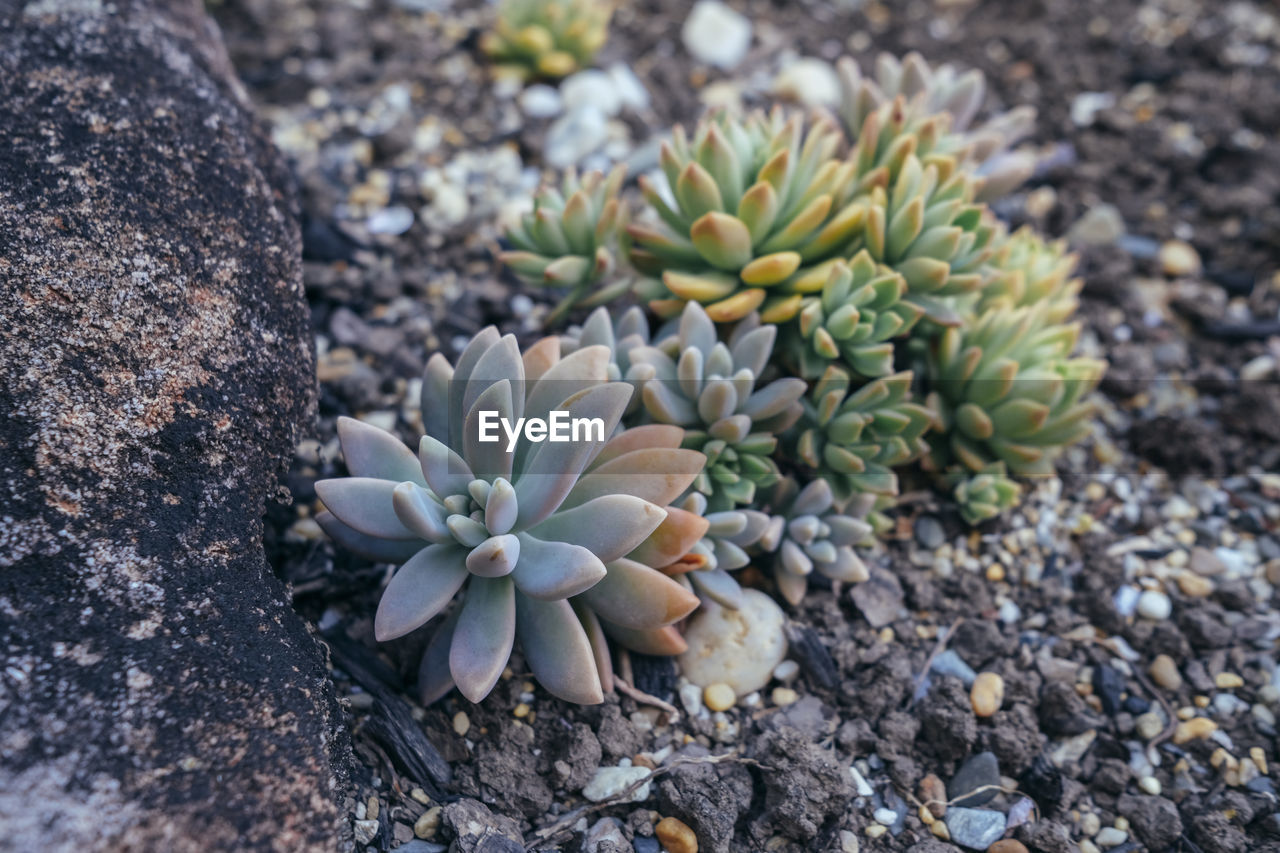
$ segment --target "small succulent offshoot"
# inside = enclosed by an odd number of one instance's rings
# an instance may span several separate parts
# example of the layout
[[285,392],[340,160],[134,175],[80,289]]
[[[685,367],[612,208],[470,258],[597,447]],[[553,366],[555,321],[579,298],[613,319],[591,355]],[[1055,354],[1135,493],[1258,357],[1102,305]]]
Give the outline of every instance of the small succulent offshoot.
[[513,74],[523,79],[540,78],[557,80],[588,66],[607,39],[612,5],[601,0],[502,0],[494,29],[482,35],[480,45],[485,54],[498,65],[500,71]]
[[796,377],[784,377],[757,388],[772,351],[778,329],[753,315],[740,322],[726,342],[718,340],[716,326],[700,304],[690,301],[682,312],[677,332],[649,346],[632,349],[629,354],[631,365],[644,365],[644,372],[639,372],[641,398],[646,413],[654,421],[685,428],[685,446],[706,454],[706,467],[694,481],[694,489],[707,497],[708,509],[713,512],[749,505],[755,500],[756,489],[775,485],[780,474],[773,456],[780,435],[801,416],[800,400],[807,383]]
[[814,479],[801,489],[793,477],[785,477],[779,483],[771,501],[774,511],[758,543],[759,549],[774,555],[774,578],[781,595],[794,606],[801,602],[808,586],[808,578],[815,569],[831,580],[847,583],[858,583],[869,579],[868,569],[853,549],[855,545],[868,544],[875,532],[872,524],[838,507],[831,486],[825,479]]
[[[864,206],[849,199],[851,164],[836,158],[841,133],[829,121],[817,119],[806,129],[800,117],[776,111],[754,113],[742,120],[720,111],[698,122],[691,139],[678,125],[670,142],[664,143],[659,160],[671,192],[671,203],[648,179],[639,179],[643,194],[656,215],[652,221],[637,221],[627,228],[632,240],[630,259],[637,271],[648,278],[637,284],[637,291],[660,316],[676,316],[687,301],[701,303],[715,323],[734,322],[758,310],[766,323],[788,321],[799,310],[803,294],[794,284],[809,266],[845,253],[866,216]],[[825,281],[825,277],[810,288],[816,293]]]
[[632,283],[626,278],[610,281],[616,270],[615,247],[619,228],[626,215],[617,197],[625,175],[625,167],[618,166],[606,176],[597,171],[586,173],[580,180],[574,170],[567,170],[559,188],[545,187],[534,198],[533,210],[523,216],[519,225],[510,229],[505,236],[515,249],[501,253],[500,260],[531,286],[567,291],[548,318],[548,324],[555,324],[571,309],[593,307],[607,303],[628,290]]
[[[391,434],[348,418],[339,423],[340,436],[350,477],[319,481],[315,488],[326,509],[317,520],[337,543],[374,559],[403,563],[384,590],[375,619],[375,635],[382,641],[404,636],[445,611],[461,591],[464,598],[436,628],[418,671],[422,701],[433,702],[455,685],[472,702],[485,698],[504,671],[517,637],[532,674],[555,696],[585,704],[600,702],[612,683],[608,639],[648,653],[678,653],[685,645],[671,624],[687,615],[698,602],[684,587],[653,567],[674,561],[703,537],[707,524],[691,515],[672,518],[665,507],[680,496],[703,468],[703,455],[679,446],[684,435],[672,426],[614,432],[633,392],[629,384],[607,381],[608,349],[591,345],[561,359],[559,340],[548,337],[522,354],[514,339],[488,327],[472,340],[453,367],[439,353],[429,361],[422,390],[422,417],[426,430],[416,455]],[[532,441],[524,430],[516,443],[482,440],[480,425],[487,412],[514,424],[522,417],[546,419],[556,409],[573,418],[599,418],[604,431],[577,441]]]
[[946,479],[951,484],[953,497],[964,520],[969,524],[975,526],[996,517],[1019,502],[1021,494],[1021,485],[1008,478],[1004,462],[994,462],[975,473],[961,469],[954,469]]

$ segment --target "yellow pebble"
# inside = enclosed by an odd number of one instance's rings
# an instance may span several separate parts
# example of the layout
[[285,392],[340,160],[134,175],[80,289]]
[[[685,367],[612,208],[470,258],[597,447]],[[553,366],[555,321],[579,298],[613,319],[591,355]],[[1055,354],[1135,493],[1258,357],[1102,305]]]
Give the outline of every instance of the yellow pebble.
[[888,828],[878,823],[869,825],[866,829],[865,832],[868,837],[874,839],[881,837],[886,833]]
[[421,788],[413,788],[410,792],[411,798],[423,805],[431,805],[431,800],[428,794]]
[[655,832],[659,841],[669,853],[697,853],[698,847],[698,840],[693,830],[681,821],[673,817],[665,817],[656,825]]
[[931,825],[937,820],[927,806],[921,805],[918,810],[918,815],[922,823],[926,825]]
[[986,569],[986,577],[989,582],[999,582],[1004,580],[1006,575],[1005,569],[1003,565],[999,563],[994,563]]
[[935,822],[929,825],[929,829],[934,836],[944,841],[949,841],[950,837],[949,830],[945,822],[941,820],[935,820]]
[[1178,745],[1183,745],[1193,740],[1208,738],[1219,727],[1213,720],[1203,717],[1197,717],[1178,724],[1173,735],[1173,742]]
[[366,811],[366,820],[377,820],[380,809],[380,802],[376,796],[371,795],[367,800]]
[[1000,708],[1003,702],[1005,686],[1002,677],[992,672],[982,672],[976,677],[971,692],[971,703],[975,714],[981,717],[989,717],[995,714]]
[[414,824],[413,829],[415,836],[424,840],[430,840],[436,833],[441,821],[442,806],[434,806],[423,813]]
[[791,688],[783,687],[777,687],[772,691],[771,696],[774,705],[781,707],[787,706],[796,702],[799,697],[797,692]]
[[1085,489],[1085,495],[1088,500],[1094,502],[1102,500],[1106,495],[1106,489],[1104,485],[1096,481],[1088,483]]
[[530,708],[528,704],[522,702],[517,705],[513,711],[514,716],[518,718],[523,718],[528,716],[530,712]]
[[1265,752],[1261,747],[1255,747],[1250,748],[1250,756],[1254,763],[1263,775],[1268,774],[1268,765]]
[[1115,828],[1124,832],[1128,832],[1130,828],[1130,823],[1124,816],[1117,816],[1113,824]]
[[1209,697],[1204,695],[1197,695],[1193,697],[1193,704],[1198,708],[1203,709],[1208,707],[1210,703]]
[[1151,677],[1162,687],[1171,691],[1176,691],[1182,686],[1182,677],[1173,659],[1168,654],[1159,654],[1152,662],[1148,671]]
[[1244,680],[1238,674],[1227,672],[1222,672],[1215,676],[1215,687],[1225,690],[1237,688],[1244,686]]
[[896,637],[895,633],[891,627],[886,626],[885,628],[881,629],[878,635],[878,641],[885,643],[893,643]]
[[1200,598],[1206,597],[1211,594],[1214,588],[1213,582],[1207,578],[1189,571],[1184,571],[1177,576],[1177,583],[1181,591],[1189,597]]
[[736,696],[733,690],[729,685],[722,682],[718,682],[705,687],[703,699],[706,706],[713,711],[725,711],[733,707],[736,700]]
[[459,711],[454,716],[452,722],[453,729],[458,736],[465,737],[470,728],[470,721],[468,715],[463,711]]

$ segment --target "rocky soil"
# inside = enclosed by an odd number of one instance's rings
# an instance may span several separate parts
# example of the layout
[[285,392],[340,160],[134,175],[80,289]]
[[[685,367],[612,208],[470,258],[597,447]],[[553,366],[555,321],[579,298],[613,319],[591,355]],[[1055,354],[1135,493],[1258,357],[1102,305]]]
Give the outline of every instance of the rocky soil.
[[[1276,366],[1280,351],[1280,18],[1268,3],[1197,0],[1094,0],[733,3],[753,32],[748,53],[729,71],[695,62],[681,33],[689,4],[660,0],[622,4],[598,65],[608,76],[525,90],[490,82],[475,44],[491,8],[462,0],[223,0],[210,6],[226,32],[234,64],[302,184],[304,276],[319,357],[320,417],[316,433],[300,442],[288,482],[295,503],[268,513],[269,557],[324,637],[359,759],[343,842],[348,849],[637,851],[740,850],[1032,851],[1175,850],[1229,853],[1280,849],[1276,787],[1280,557],[1280,398]],[[1067,455],[1060,477],[1032,484],[1020,511],[970,533],[949,505],[927,490],[912,491],[899,514],[899,533],[874,554],[875,585],[813,593],[790,617],[790,661],[767,688],[714,712],[669,661],[631,658],[631,681],[659,703],[618,695],[597,708],[571,708],[528,682],[519,661],[479,707],[452,695],[427,709],[413,703],[412,682],[421,637],[380,646],[372,640],[371,615],[389,570],[334,551],[311,518],[315,480],[341,471],[333,422],[351,414],[414,439],[419,374],[431,351],[450,353],[488,322],[532,338],[551,302],[523,289],[492,260],[500,229],[552,165],[629,162],[633,176],[656,165],[656,142],[672,122],[692,123],[706,104],[767,103],[774,94],[821,100],[831,80],[796,59],[910,51],[984,70],[990,82],[989,108],[1034,104],[1040,168],[1026,188],[998,205],[1000,215],[1073,240],[1086,278],[1083,348],[1111,360],[1097,435]],[[922,804],[950,800],[941,820]]]

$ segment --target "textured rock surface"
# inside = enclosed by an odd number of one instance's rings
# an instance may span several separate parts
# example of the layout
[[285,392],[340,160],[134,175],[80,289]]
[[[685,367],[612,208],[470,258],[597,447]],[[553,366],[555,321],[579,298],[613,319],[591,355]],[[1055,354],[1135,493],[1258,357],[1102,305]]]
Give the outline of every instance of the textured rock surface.
[[319,648],[290,607],[287,592],[267,567],[261,548],[261,516],[282,465],[315,401],[295,204],[281,163],[253,125],[220,43],[197,1],[0,0],[0,644],[6,667],[0,678],[0,845],[10,849],[333,850],[345,747]]

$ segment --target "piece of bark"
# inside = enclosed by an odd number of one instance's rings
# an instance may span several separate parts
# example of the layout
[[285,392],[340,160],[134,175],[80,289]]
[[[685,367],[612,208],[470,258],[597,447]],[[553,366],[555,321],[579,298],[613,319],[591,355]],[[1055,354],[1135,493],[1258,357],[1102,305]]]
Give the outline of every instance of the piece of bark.
[[0,0],[0,650],[0,822],[5,850],[332,850],[340,832],[336,801],[348,772],[350,748],[318,644],[291,608],[287,591],[265,563],[261,515],[315,401],[312,342],[302,284],[297,203],[281,160],[252,119],[217,32],[196,0]]

